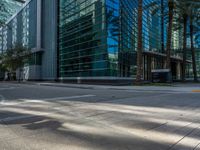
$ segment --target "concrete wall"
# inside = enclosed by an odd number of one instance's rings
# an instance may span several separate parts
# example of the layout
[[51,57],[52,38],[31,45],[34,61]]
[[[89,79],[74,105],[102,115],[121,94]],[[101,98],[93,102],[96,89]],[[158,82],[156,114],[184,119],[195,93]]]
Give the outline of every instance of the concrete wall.
[[56,74],[57,68],[57,13],[57,9],[56,5],[57,1],[53,0],[43,0],[42,9],[42,49],[44,50],[42,58],[42,79],[45,80],[55,80],[57,76],[57,72]]
[[22,16],[22,12],[20,12],[17,16],[17,42],[18,44],[22,44],[23,32],[23,25]]
[[36,30],[37,24],[37,0],[32,0],[29,5],[29,11],[28,9],[29,13],[29,47],[34,48],[36,47],[36,35],[37,31],[36,33],[37,28]]

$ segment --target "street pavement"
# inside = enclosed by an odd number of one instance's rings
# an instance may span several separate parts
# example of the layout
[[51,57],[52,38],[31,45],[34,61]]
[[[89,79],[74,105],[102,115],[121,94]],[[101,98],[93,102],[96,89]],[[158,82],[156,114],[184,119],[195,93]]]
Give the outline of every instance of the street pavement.
[[105,86],[83,85],[44,83],[18,84],[14,83],[0,82],[0,150],[200,150],[200,84],[178,84],[171,86]]

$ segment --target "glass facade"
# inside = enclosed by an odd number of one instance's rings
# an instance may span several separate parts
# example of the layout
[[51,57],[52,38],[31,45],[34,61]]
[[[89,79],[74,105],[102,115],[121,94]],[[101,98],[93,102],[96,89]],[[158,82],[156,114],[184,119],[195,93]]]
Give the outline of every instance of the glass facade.
[[3,35],[2,40],[3,44],[2,42],[2,51],[5,51],[7,48],[7,34],[8,36],[7,32],[8,34],[7,30],[8,32],[8,27],[7,26],[3,28],[2,29]]
[[12,22],[12,46],[15,46],[17,43],[17,18],[14,18]]
[[0,3],[0,7],[1,5],[0,10],[0,23],[4,23],[15,13],[22,7],[22,3],[16,1],[8,0],[1,0]]
[[105,12],[105,3],[100,0],[60,0],[60,21],[59,28],[60,26],[59,32],[60,30],[59,37],[59,58],[60,62],[59,64],[60,72],[60,76],[63,77],[89,76],[106,76],[110,74],[108,58],[109,56],[107,50],[107,36]]
[[36,14],[37,10],[36,3],[37,5],[36,0],[32,0],[21,10],[17,13],[17,15],[13,17],[8,21],[7,26],[4,26],[0,28],[1,33],[3,36],[0,41],[0,47],[2,51],[12,47],[18,44],[29,47],[30,48],[34,48],[36,45],[36,25],[37,27]]
[[25,79],[28,80],[39,80],[43,79],[54,80],[57,78],[56,70],[57,60],[57,1],[53,0],[30,0],[25,2],[21,9],[8,20],[5,26],[0,27],[0,35],[4,35],[0,37],[0,52],[3,52],[10,48],[14,48],[15,45],[24,46],[30,49],[32,53],[29,58],[24,65],[24,73],[26,74]]
[[[127,77],[134,77],[136,74],[136,70],[137,34],[137,16],[138,0],[60,0],[59,9],[60,7],[59,24],[59,72],[60,77],[71,77],[104,76]],[[144,51],[148,51],[161,52],[161,21],[160,12],[153,13],[153,9],[144,9],[143,20],[143,43]],[[144,0],[144,6],[150,4],[153,0]]]
[[[31,48],[35,48],[36,44],[36,29],[37,23],[36,18],[37,6],[36,8],[37,1],[35,0],[31,0],[23,9],[19,10],[19,11],[16,16],[13,17],[8,21],[7,26],[4,26],[0,28],[0,34],[3,36],[0,36],[0,52],[6,51],[8,49],[17,45],[22,45],[31,49]],[[32,59],[30,62],[31,62],[34,60]],[[16,7],[16,9],[20,6]],[[32,55],[35,56],[35,54]],[[36,54],[39,55],[41,54]]]
[[119,67],[119,76],[122,77],[131,77],[135,75],[136,73],[136,53],[135,53],[137,49],[137,5],[138,5],[136,1],[124,0],[123,1],[121,0],[119,4],[120,4],[119,8],[119,19],[120,31],[118,43],[120,44],[119,49],[119,55],[118,53],[119,59],[118,58]]
[[29,44],[29,26],[30,28],[29,21],[29,5],[25,7],[22,12],[23,27],[23,32],[22,30],[23,34],[22,32],[23,35],[22,38],[23,36],[22,41],[22,45],[24,46],[28,46]]

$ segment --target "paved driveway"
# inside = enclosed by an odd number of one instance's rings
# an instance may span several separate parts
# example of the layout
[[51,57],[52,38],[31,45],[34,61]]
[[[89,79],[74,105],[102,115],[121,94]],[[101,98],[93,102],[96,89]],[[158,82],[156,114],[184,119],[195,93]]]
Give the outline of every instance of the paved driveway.
[[0,149],[3,150],[200,150],[200,94],[197,92],[192,92],[193,87],[196,91],[199,86],[194,86],[176,88],[180,90],[170,90],[170,86],[165,90],[166,87],[145,87],[136,89],[131,87],[99,88],[62,87],[35,85],[24,85],[0,83]]

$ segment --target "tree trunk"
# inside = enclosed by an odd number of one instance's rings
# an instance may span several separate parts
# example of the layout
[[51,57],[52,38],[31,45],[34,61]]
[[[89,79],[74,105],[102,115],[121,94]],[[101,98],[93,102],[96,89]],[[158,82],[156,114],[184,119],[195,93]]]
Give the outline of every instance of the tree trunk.
[[164,2],[165,1],[161,0],[161,52],[164,53]]
[[193,30],[194,32],[193,27],[193,21],[190,17],[190,36],[191,46],[192,58],[192,62],[193,70],[194,80],[195,82],[198,81],[197,74],[196,63],[195,52],[193,38]]
[[143,69],[142,70],[143,66],[143,57],[142,50],[143,52],[142,48],[143,50],[142,35],[142,27],[143,11],[143,0],[139,0],[138,3],[138,40],[137,55],[137,71],[136,82],[139,83],[142,81]]
[[171,41],[172,35],[173,19],[174,4],[173,0],[169,0],[168,3],[169,13],[168,15],[169,19],[168,28],[167,43],[166,59],[166,66],[165,68],[170,70],[171,73]]
[[187,24],[188,18],[187,14],[184,14],[183,18],[184,20],[184,26],[183,31],[184,29],[183,34],[183,63],[182,76],[182,80],[184,83],[185,79],[186,65],[186,58],[187,54],[186,50],[187,46],[187,39],[186,35],[187,31]]
[[19,68],[19,74],[18,79],[18,83],[20,83],[20,82],[21,78],[20,80],[21,76],[21,68]]

